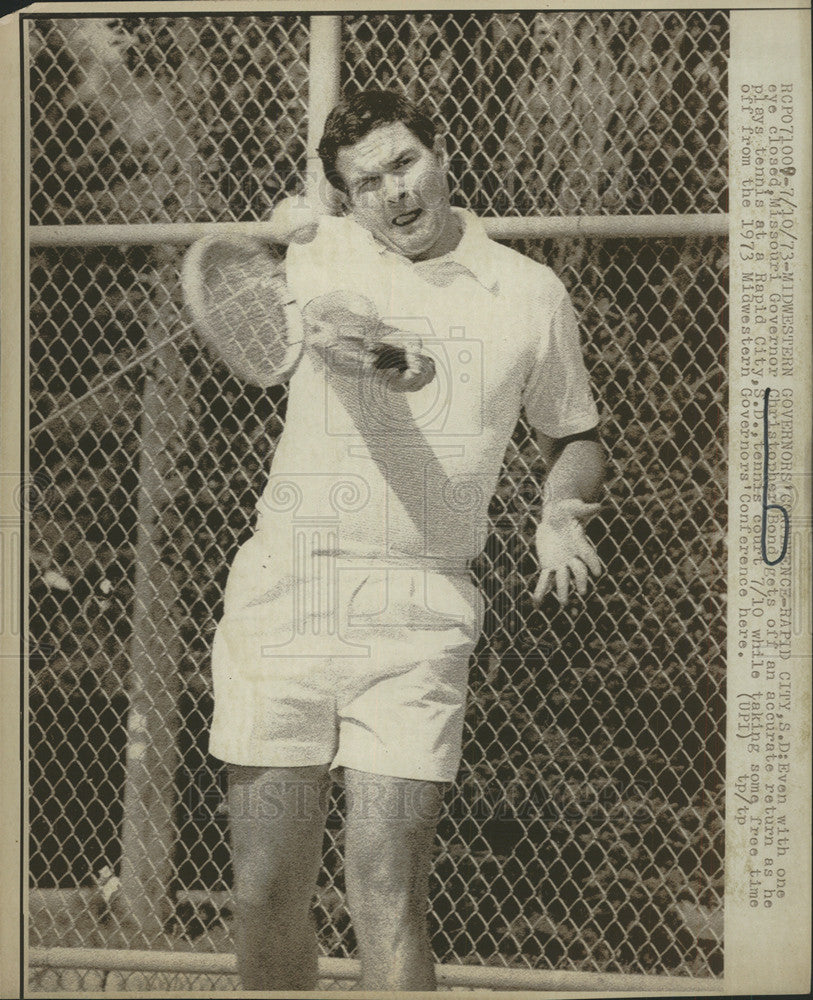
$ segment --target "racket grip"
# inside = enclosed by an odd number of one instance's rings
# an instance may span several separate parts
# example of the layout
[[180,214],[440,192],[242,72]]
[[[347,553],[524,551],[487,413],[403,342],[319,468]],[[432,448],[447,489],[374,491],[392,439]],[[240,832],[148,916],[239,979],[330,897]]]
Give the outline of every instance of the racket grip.
[[436,368],[433,359],[425,355],[414,353],[408,360],[407,368],[402,372],[395,373],[387,380],[391,390],[401,392],[412,392],[417,391],[432,382],[436,374]]
[[421,352],[421,342],[418,338],[399,332],[384,336],[376,348],[377,357],[376,366],[385,377],[388,385],[394,391],[416,391],[431,382],[437,374],[433,360]]

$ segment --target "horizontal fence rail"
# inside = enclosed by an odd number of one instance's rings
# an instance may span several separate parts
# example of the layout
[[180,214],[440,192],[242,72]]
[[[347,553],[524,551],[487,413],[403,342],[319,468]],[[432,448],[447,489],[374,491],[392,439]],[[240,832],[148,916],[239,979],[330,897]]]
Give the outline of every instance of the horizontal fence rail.
[[[553,218],[513,217],[485,217],[481,219],[489,236],[496,240],[542,239],[562,239],[582,236],[603,239],[683,238],[709,236],[724,237],[728,235],[728,214],[712,215],[660,216],[581,216]],[[188,245],[202,237],[233,232],[271,241],[274,234],[270,224],[261,222],[205,223],[39,226],[29,229],[29,242],[32,247],[85,246]]]
[[[657,977],[638,975],[557,972],[553,970],[530,970],[490,967],[437,965],[435,971],[440,988],[460,988],[527,991],[580,990],[603,993],[652,991],[676,995],[723,992],[723,986],[707,979],[669,976]],[[52,948],[48,949],[33,949],[28,953],[32,968],[73,969],[95,969],[137,972],[156,972],[161,971],[214,976],[235,975],[237,971],[236,957],[231,954],[217,954],[150,951]],[[361,967],[359,960],[321,958],[318,963],[319,977],[339,983],[355,983],[360,979]]]

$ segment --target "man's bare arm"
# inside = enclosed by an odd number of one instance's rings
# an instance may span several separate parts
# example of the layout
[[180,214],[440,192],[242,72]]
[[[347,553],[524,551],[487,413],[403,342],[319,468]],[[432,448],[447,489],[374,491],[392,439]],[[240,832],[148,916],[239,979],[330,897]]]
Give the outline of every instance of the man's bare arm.
[[317,232],[320,219],[326,216],[339,214],[338,200],[327,191],[321,201],[304,195],[293,195],[282,199],[275,205],[269,218],[269,242],[287,245],[294,243],[308,243],[314,238]]
[[548,469],[544,492],[544,501],[577,498],[591,504],[599,498],[606,473],[605,455],[596,428],[585,432],[561,438],[552,438],[537,431],[536,435],[539,447]]
[[540,575],[533,597],[538,603],[554,584],[560,602],[565,603],[569,597],[571,573],[580,594],[587,593],[588,571],[597,576],[602,568],[596,552],[584,533],[581,522],[598,512],[600,506],[597,502],[605,476],[604,451],[594,430],[563,438],[555,439],[537,432],[539,447],[549,469],[543,493],[542,517],[536,535],[536,544],[540,567]]

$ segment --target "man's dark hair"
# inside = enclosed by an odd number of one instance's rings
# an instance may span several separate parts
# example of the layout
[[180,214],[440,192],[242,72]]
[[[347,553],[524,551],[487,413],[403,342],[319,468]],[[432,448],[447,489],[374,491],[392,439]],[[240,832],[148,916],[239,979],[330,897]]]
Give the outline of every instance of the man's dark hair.
[[318,151],[326,177],[333,186],[342,192],[346,192],[345,185],[335,166],[340,148],[351,146],[376,128],[395,122],[401,122],[426,148],[431,150],[439,129],[435,122],[418,106],[396,92],[370,89],[344,99],[332,109],[327,118]]

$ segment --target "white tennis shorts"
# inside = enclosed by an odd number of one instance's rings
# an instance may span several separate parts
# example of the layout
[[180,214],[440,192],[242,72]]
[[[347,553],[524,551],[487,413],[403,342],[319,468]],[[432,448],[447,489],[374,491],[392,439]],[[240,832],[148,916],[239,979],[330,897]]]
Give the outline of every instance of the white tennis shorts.
[[228,579],[223,617],[217,629],[213,647],[214,714],[209,751],[219,759],[241,765],[286,767],[325,764],[398,777],[445,782],[454,780],[460,762],[469,659],[483,624],[480,596],[465,570],[441,573],[435,568],[378,560],[348,560],[325,554],[295,560],[275,548],[265,535],[257,534],[240,548]]

